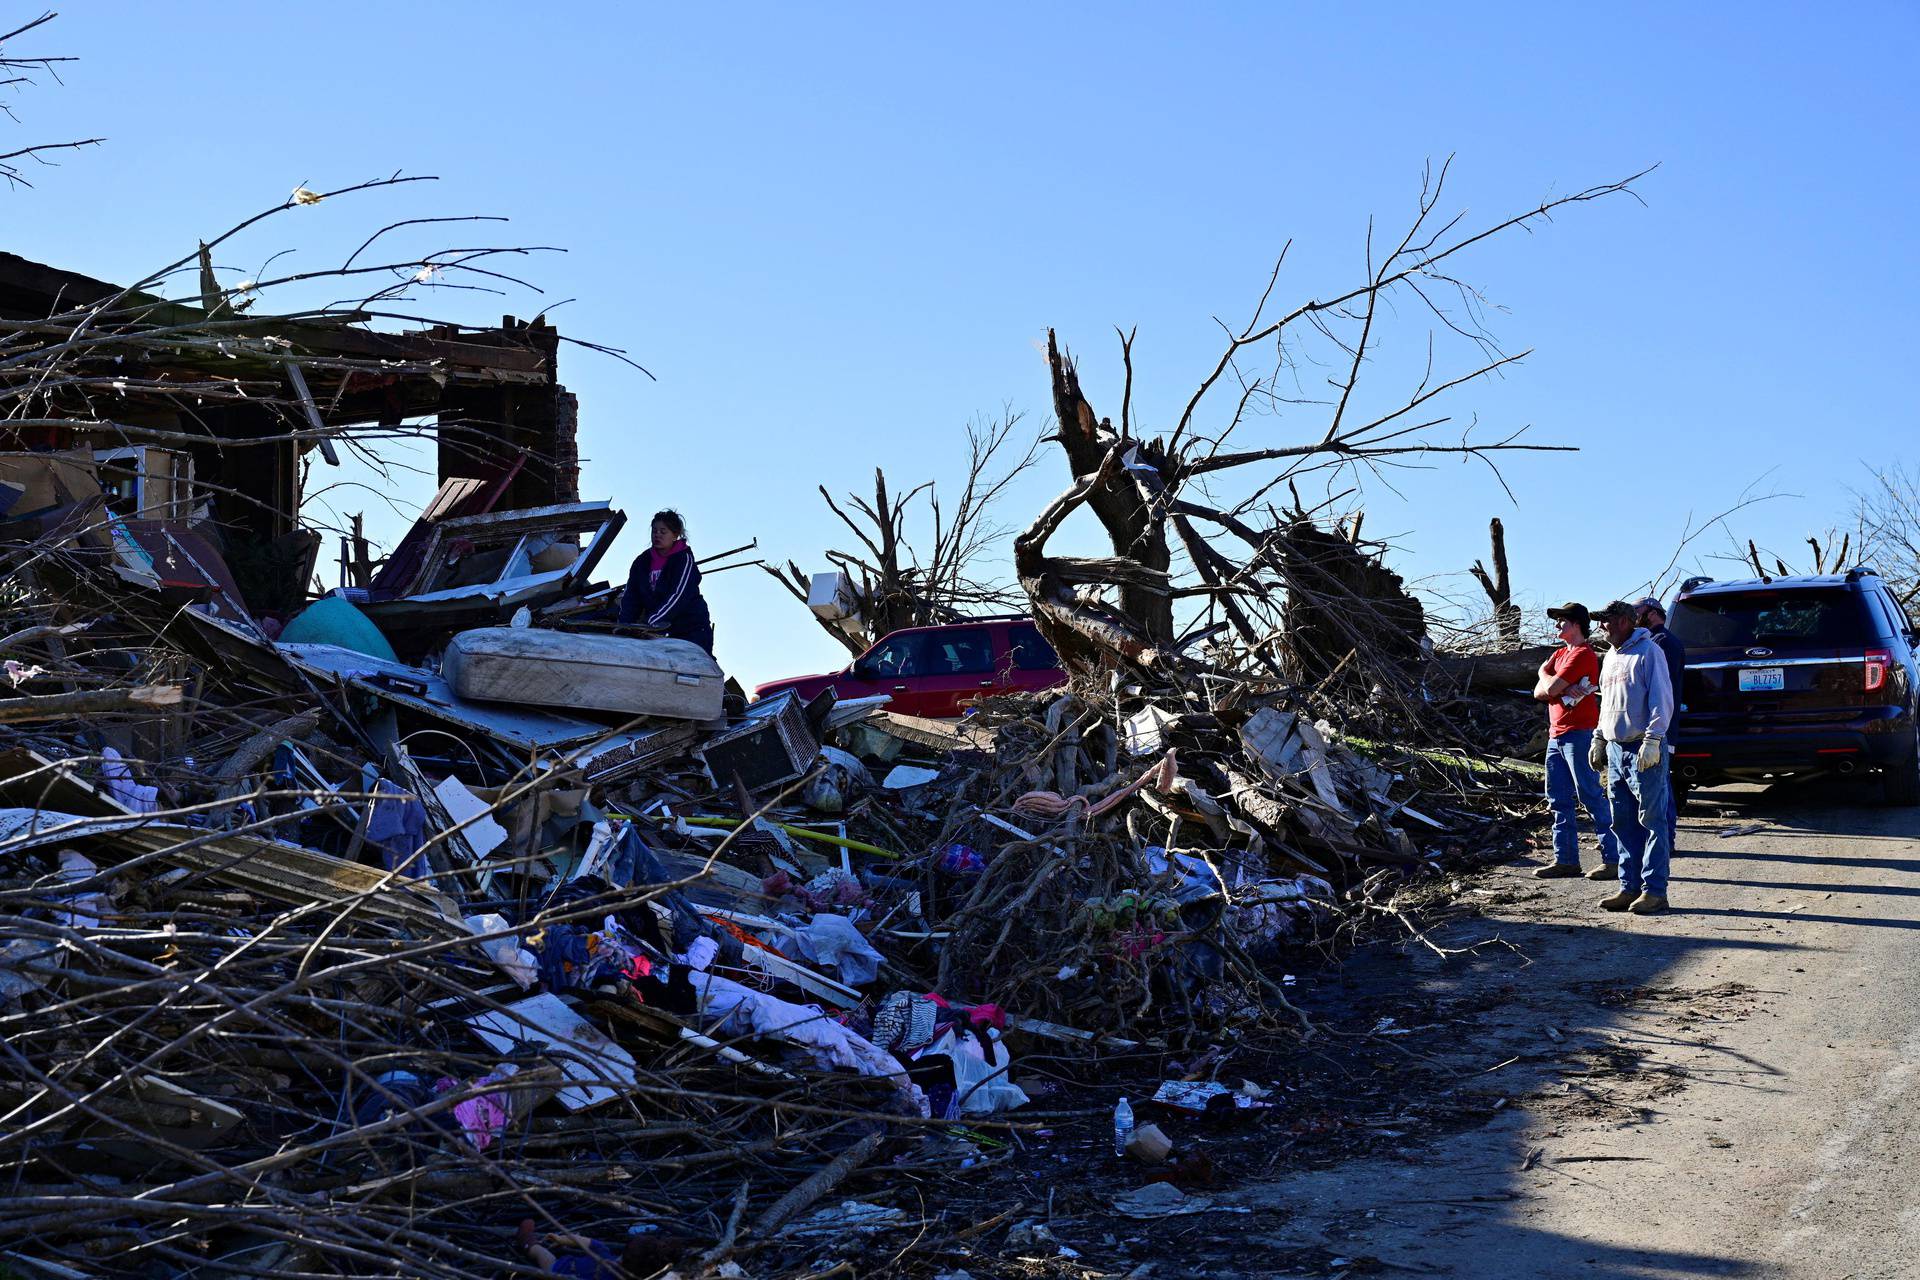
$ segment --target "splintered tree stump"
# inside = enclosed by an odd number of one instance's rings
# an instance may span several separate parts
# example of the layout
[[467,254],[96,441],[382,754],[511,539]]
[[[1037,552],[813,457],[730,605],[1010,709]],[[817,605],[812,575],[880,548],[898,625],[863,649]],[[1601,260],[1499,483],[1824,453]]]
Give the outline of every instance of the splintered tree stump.
[[1522,619],[1520,611],[1512,600],[1511,583],[1502,522],[1497,516],[1490,520],[1490,538],[1493,569],[1491,575],[1479,560],[1470,569],[1488,596],[1492,606],[1501,646],[1506,649],[1516,649],[1521,645]]

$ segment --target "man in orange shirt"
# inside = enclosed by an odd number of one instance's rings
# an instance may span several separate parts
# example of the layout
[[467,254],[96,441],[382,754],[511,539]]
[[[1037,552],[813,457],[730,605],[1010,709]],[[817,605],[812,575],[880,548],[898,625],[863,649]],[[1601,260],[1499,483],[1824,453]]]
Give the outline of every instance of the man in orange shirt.
[[1577,804],[1584,807],[1599,836],[1602,864],[1587,875],[1592,880],[1611,880],[1617,875],[1618,845],[1611,829],[1611,809],[1607,793],[1588,757],[1599,714],[1599,659],[1589,641],[1591,618],[1586,606],[1571,602],[1546,612],[1558,625],[1562,645],[1540,667],[1534,697],[1548,706],[1549,720],[1545,791],[1553,816],[1554,863],[1535,869],[1536,878],[1575,878],[1581,874]]

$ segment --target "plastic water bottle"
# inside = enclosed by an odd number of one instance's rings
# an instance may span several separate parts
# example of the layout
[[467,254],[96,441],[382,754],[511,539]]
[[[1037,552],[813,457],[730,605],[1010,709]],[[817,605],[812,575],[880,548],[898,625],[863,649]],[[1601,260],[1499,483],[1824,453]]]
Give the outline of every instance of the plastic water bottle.
[[1124,1156],[1134,1133],[1135,1125],[1134,1115],[1128,1098],[1123,1096],[1116,1105],[1113,1116],[1114,1130],[1114,1147],[1116,1156]]

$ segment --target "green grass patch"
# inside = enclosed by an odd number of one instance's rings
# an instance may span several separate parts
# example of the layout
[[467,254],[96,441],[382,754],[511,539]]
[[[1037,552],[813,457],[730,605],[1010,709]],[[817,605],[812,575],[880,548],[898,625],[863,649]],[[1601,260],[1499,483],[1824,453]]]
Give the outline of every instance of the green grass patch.
[[1435,748],[1417,748],[1373,740],[1352,734],[1340,733],[1337,738],[1344,745],[1369,758],[1383,760],[1416,756],[1438,766],[1474,773],[1495,774],[1506,772],[1523,772],[1544,774],[1544,766],[1530,762],[1510,759],[1498,762],[1465,756]]

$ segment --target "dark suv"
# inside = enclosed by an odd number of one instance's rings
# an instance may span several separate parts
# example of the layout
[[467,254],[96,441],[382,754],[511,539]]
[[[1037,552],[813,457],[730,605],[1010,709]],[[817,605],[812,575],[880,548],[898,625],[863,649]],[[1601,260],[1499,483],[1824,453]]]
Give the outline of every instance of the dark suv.
[[1878,771],[1889,803],[1920,804],[1920,675],[1915,666],[1916,631],[1900,602],[1872,569],[1857,568],[1842,574],[1722,582],[1691,578],[1676,599],[1668,626],[1686,645],[1687,657],[1673,760],[1677,788],[1731,781]]

